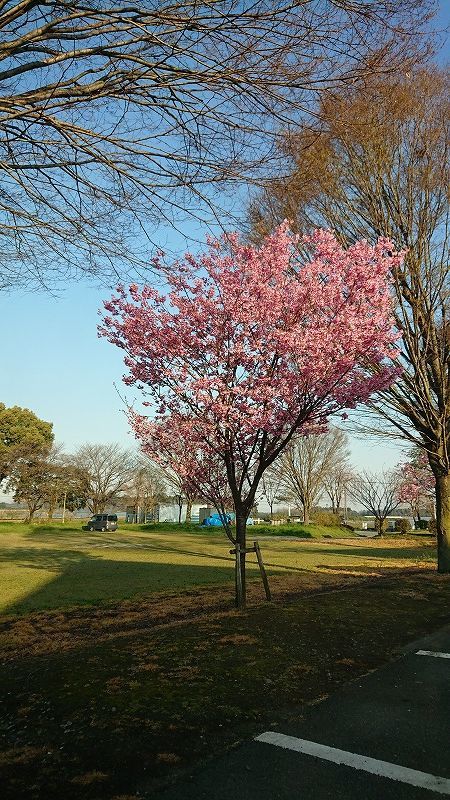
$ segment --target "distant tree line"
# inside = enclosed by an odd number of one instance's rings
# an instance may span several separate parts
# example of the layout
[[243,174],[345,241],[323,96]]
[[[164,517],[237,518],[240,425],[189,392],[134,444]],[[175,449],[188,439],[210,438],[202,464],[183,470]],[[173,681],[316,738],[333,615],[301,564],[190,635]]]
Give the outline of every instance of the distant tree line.
[[[175,475],[165,473],[147,458],[124,448],[117,444],[84,444],[73,454],[65,453],[63,447],[55,444],[51,423],[41,420],[31,411],[17,407],[7,408],[0,404],[0,476],[3,489],[12,495],[14,502],[25,505],[27,509],[27,520],[31,521],[37,512],[45,512],[50,520],[59,508],[69,512],[86,509],[94,515],[114,506],[122,508],[130,505],[152,514],[159,503],[169,501],[183,504],[186,500]],[[193,504],[190,497],[187,504]]]
[[[185,465],[196,454],[181,451],[179,443],[175,458],[170,459],[170,440],[162,438],[152,445],[154,455],[159,448],[157,463],[144,453],[135,453],[116,444],[84,444],[73,454],[66,454],[62,446],[54,443],[51,423],[40,420],[31,410],[0,405],[0,468],[4,489],[12,494],[15,503],[26,505],[28,522],[39,512],[45,512],[50,520],[60,508],[71,513],[85,508],[94,515],[113,507],[122,509],[130,506],[153,516],[159,504],[172,502],[178,506],[178,521],[181,522],[182,508],[186,507],[186,522],[190,521],[193,502],[199,499]],[[413,517],[420,523],[422,510],[433,516],[434,476],[421,450],[412,450],[407,461],[394,470],[378,474],[363,471],[358,474],[350,465],[348,437],[342,428],[331,426],[329,431],[296,436],[264,476],[257,500],[267,503],[270,518],[275,519],[277,509],[282,504],[301,509],[303,523],[311,522],[312,513],[327,503],[335,523],[358,512],[348,509],[347,500],[352,500],[375,518],[377,532],[382,536],[388,516],[401,506],[407,505]]]

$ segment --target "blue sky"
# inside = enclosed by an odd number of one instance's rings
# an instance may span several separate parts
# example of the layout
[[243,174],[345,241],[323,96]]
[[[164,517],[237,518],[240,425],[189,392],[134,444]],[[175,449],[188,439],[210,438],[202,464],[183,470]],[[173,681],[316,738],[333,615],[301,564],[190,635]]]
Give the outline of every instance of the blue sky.
[[[17,405],[30,408],[40,417],[53,423],[56,440],[64,443],[67,451],[71,452],[84,442],[118,442],[125,446],[135,447],[135,440],[130,432],[124,412],[123,396],[132,399],[140,395],[122,385],[121,379],[124,372],[121,351],[97,336],[98,312],[104,299],[110,296],[110,290],[81,282],[57,296],[41,293],[0,295],[0,312],[3,346],[0,380],[0,399],[7,405]],[[371,469],[394,466],[400,459],[399,446],[393,443],[380,443],[372,438],[362,442],[352,438],[351,447],[354,466]]]
[[[111,292],[87,282],[77,282],[55,297],[42,293],[22,293],[0,294],[0,327],[3,344],[0,378],[0,399],[7,405],[17,405],[30,408],[40,417],[53,422],[56,441],[64,443],[68,452],[72,451],[84,442],[118,442],[126,446],[135,447],[134,439],[129,430],[118,391],[124,393],[121,377],[123,372],[121,351],[97,337],[98,310]],[[400,445],[368,439],[364,442],[351,439],[352,461],[356,467],[376,470],[394,466],[401,457]],[[167,243],[172,251],[182,252],[186,247],[181,236],[168,238]],[[443,25],[449,20],[448,5],[442,2],[439,23]]]

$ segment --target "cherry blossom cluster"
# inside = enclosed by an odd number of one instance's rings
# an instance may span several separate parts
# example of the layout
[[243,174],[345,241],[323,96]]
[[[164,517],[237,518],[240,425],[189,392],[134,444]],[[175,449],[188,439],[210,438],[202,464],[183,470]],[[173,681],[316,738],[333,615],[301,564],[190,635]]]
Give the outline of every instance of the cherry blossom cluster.
[[[165,435],[176,460],[184,460],[186,474],[199,479],[206,469],[207,451],[223,462],[234,503],[246,496],[250,504],[260,476],[296,432],[325,429],[330,415],[350,410],[390,384],[398,374],[385,361],[395,353],[397,336],[393,328],[389,277],[402,261],[403,253],[395,252],[391,242],[382,238],[373,246],[363,240],[345,249],[330,231],[319,230],[300,242],[284,222],[258,248],[242,242],[237,233],[209,240],[207,250],[198,256],[188,254],[168,270],[161,255],[152,266],[163,269],[170,286],[165,294],[150,286],[119,287],[115,296],[107,302],[100,334],[125,351],[126,384],[143,388],[152,419],[133,416],[133,426],[153,458]],[[182,455],[175,444],[177,435],[181,443]],[[299,255],[306,248],[310,255],[305,259]],[[190,458],[185,442],[192,443]]]
[[186,495],[200,497],[223,511],[232,505],[226,470],[222,459],[211,451],[205,431],[195,425],[195,420],[176,415],[153,421],[146,416],[138,414],[130,408],[129,420],[137,438],[140,442],[142,451],[164,470],[174,472],[179,478],[182,489]]
[[399,489],[399,499],[403,502],[408,502],[413,508],[433,496],[435,489],[435,479],[429,465],[428,459],[425,452],[417,450],[412,452],[410,461],[399,465],[401,477]]

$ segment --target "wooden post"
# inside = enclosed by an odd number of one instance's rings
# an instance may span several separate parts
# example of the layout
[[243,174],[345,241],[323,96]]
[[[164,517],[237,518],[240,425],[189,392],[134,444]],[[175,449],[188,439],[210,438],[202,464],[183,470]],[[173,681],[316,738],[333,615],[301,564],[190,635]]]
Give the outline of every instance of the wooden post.
[[237,608],[241,608],[243,603],[242,588],[241,562],[241,551],[240,544],[236,543],[235,551],[236,555],[236,604]]
[[267,576],[263,562],[261,553],[258,541],[254,541],[254,547],[256,554],[259,566],[264,587],[267,601],[271,601],[272,599],[270,589]]

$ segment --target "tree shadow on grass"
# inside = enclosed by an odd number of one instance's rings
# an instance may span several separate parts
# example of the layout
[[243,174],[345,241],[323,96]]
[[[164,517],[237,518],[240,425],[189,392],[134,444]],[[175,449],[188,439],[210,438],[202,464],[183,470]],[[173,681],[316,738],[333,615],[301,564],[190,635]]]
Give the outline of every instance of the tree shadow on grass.
[[[36,610],[69,608],[80,605],[97,605],[159,592],[191,590],[197,587],[234,582],[233,561],[229,560],[229,566],[190,564],[164,564],[145,561],[133,561],[115,560],[93,556],[81,552],[31,548],[27,550],[20,548],[6,552],[4,560],[14,563],[16,569],[43,570],[51,574],[48,581],[11,604],[4,610],[4,614],[20,614]],[[257,573],[257,566],[249,565],[249,577]]]
[[69,523],[57,525],[48,525],[33,523],[30,524],[29,530],[25,531],[23,535],[27,538],[41,537],[45,535],[49,537],[49,539],[54,540],[58,537],[67,537],[68,534],[77,535],[83,535],[83,525],[85,524],[85,520],[80,520],[80,524],[75,526],[73,523]]

